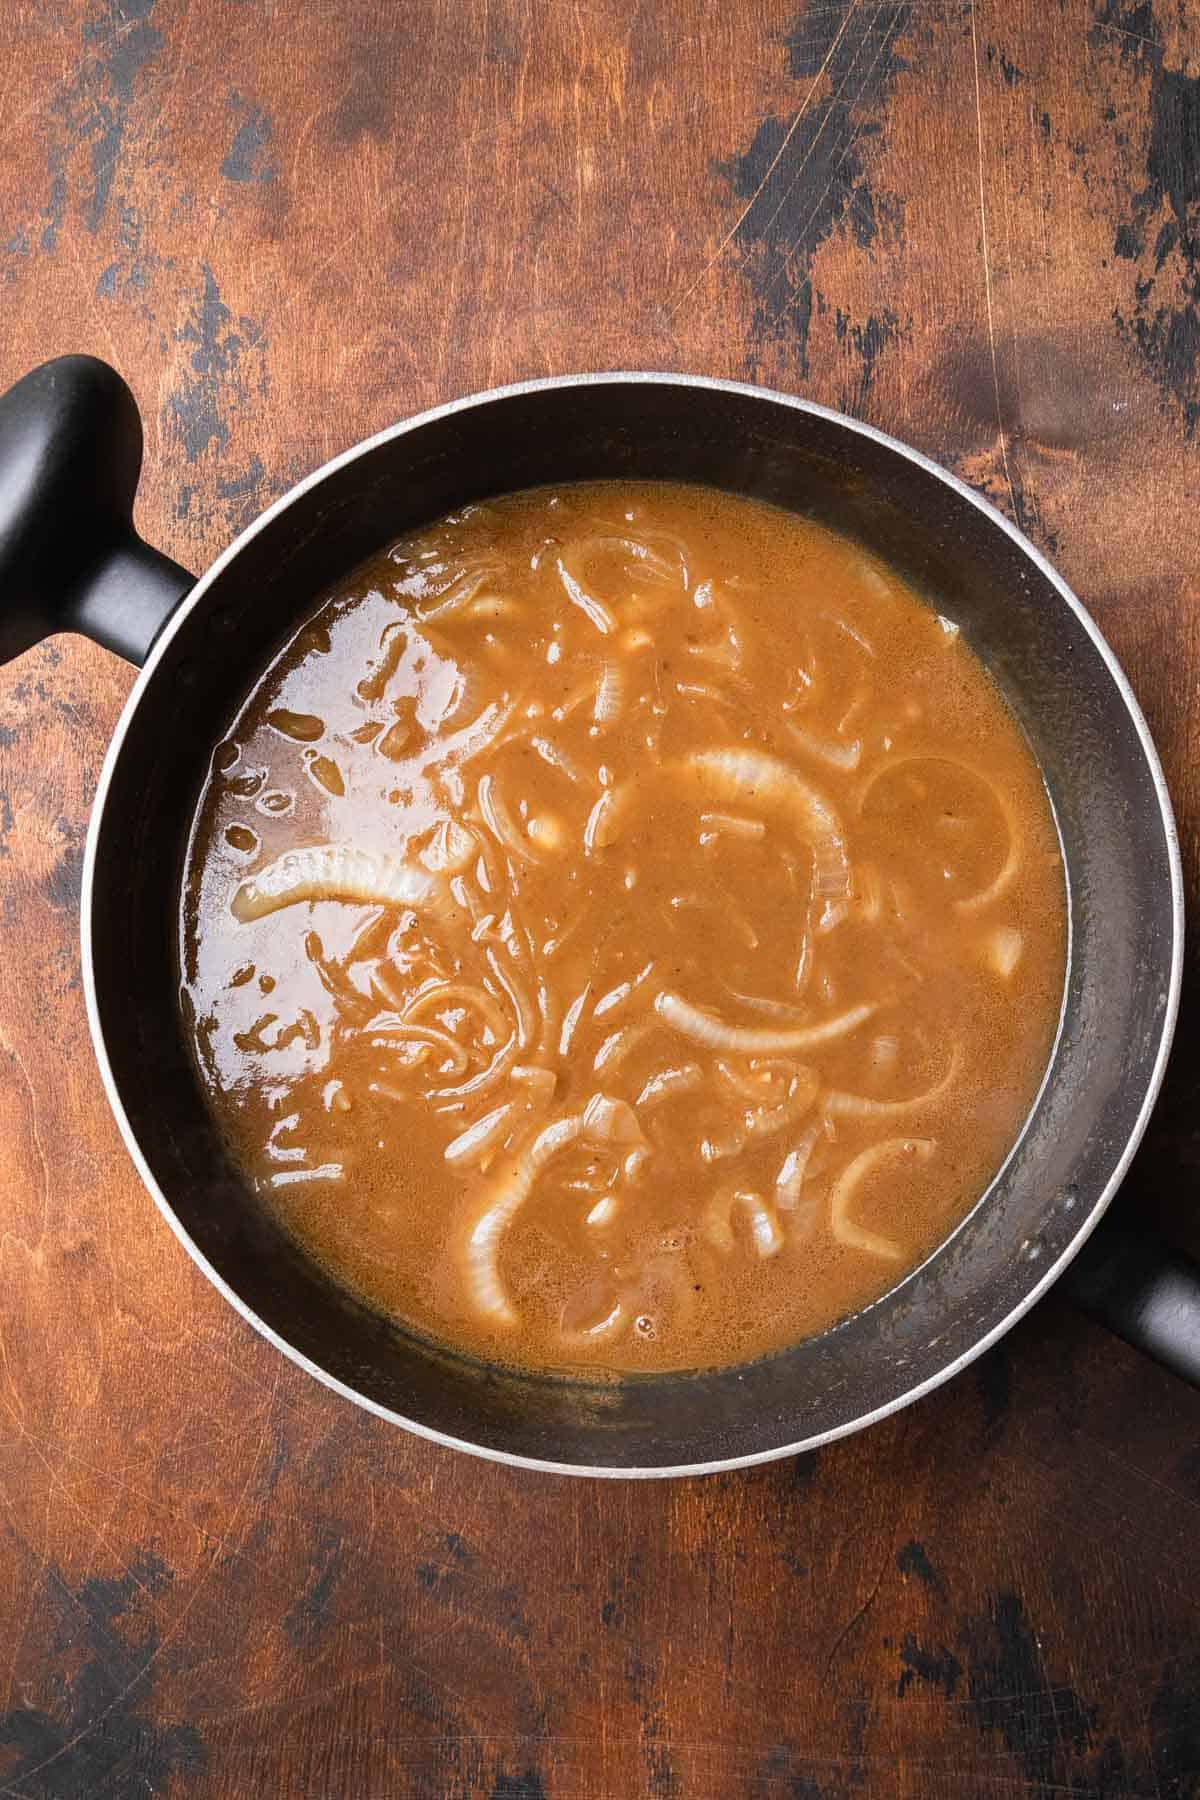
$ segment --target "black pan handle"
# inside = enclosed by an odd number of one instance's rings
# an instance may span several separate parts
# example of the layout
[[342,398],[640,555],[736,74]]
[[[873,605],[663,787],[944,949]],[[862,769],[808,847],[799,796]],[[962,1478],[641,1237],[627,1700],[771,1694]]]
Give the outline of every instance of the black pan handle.
[[1200,1266],[1152,1233],[1137,1230],[1109,1214],[1101,1222],[1061,1277],[1061,1289],[1082,1309],[1127,1342],[1193,1384],[1200,1387]]
[[60,356],[29,373],[0,399],[0,662],[9,661],[46,636],[66,629],[81,632],[135,664],[143,663],[156,635],[196,578],[142,541],[133,525],[132,508],[142,462],[143,432],[136,403],[125,381],[106,363],[86,355]]

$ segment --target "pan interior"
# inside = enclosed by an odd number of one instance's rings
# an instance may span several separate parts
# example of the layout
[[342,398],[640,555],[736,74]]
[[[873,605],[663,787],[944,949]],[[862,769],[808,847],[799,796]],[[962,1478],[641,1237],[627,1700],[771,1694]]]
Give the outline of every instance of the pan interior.
[[[1152,756],[1096,637],[1045,567],[968,495],[886,441],[827,415],[756,392],[695,382],[614,378],[512,391],[417,421],[342,461],[265,518],[201,587],[159,651],[112,760],[98,820],[90,904],[95,1001],[116,1094],[150,1172],[183,1231],[248,1313],[323,1373],[386,1413],[492,1453],[596,1469],[666,1469],[766,1455],[849,1428],[946,1371],[1021,1308],[1103,1198],[1140,1120],[1169,1021],[1175,932],[1171,854]],[[354,1301],[300,1253],[246,1188],[213,1126],[180,1031],[174,927],[186,834],[208,761],[249,681],[324,590],[386,541],[461,504],[516,488],[610,477],[703,482],[800,511],[867,545],[959,623],[1007,697],[1043,768],[1063,842],[1072,922],[1072,953],[1057,1053],[1023,1136],[985,1198],[947,1243],[886,1298],[822,1336],[744,1368],[593,1385],[487,1369],[406,1334]]]

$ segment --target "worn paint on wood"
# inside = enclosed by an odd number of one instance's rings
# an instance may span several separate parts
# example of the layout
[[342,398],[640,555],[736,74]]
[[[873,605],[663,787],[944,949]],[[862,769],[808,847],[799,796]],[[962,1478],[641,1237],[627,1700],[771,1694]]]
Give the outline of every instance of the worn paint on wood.
[[[0,1795],[77,1800],[111,1794],[598,1800],[614,1795],[1015,1800],[1067,1792],[1097,1800],[1200,1794],[1200,1398],[1051,1301],[953,1386],[867,1435],[789,1465],[679,1486],[593,1487],[498,1470],[407,1440],[324,1393],[249,1333],[194,1271],[140,1190],[107,1114],[86,1041],[75,930],[88,797],[131,674],[93,647],[62,639],[0,672]],[[1200,475],[1200,28],[1185,0],[775,0],[560,4],[491,0],[254,4],[249,0],[63,0],[0,9],[0,381],[67,348],[110,357],[133,383],[148,425],[141,529],[197,569],[300,473],[401,414],[498,381],[590,367],[681,368],[768,381],[869,418],[953,467],[1021,522],[1092,605],[1128,670],[1165,754],[1194,898],[1200,872],[1200,591],[1192,521]],[[1198,1162],[1193,957],[1180,1053],[1139,1168],[1140,1199],[1186,1236]]]

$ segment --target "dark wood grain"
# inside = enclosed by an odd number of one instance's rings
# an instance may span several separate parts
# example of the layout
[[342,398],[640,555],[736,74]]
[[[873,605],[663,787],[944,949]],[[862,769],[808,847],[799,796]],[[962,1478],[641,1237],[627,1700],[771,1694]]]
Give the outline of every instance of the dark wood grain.
[[[1050,1300],[973,1370],[914,1410],[814,1458],[702,1483],[602,1487],[508,1472],[408,1440],[329,1395],[256,1339],[194,1270],[142,1192],[108,1115],[89,1049],[79,979],[76,902],[88,799],[131,672],[84,643],[60,639],[0,673],[0,1795],[32,1800],[138,1795],[547,1800],[654,1797],[1168,1800],[1200,1795],[1200,1397]],[[1200,24],[1186,0],[742,0],[337,0],[12,0],[0,10],[0,382],[66,348],[97,351],[125,371],[148,421],[142,530],[197,570],[265,503],[330,454],[409,411],[495,382],[586,367],[657,366],[760,379],[847,409],[906,437],[990,494],[1052,555],[1102,621],[1152,722],[1179,810],[1190,895],[1200,879],[1200,588],[1194,520],[1200,472]],[[1132,1200],[1193,1241],[1198,1114],[1194,961],[1169,1089],[1135,1175]]]

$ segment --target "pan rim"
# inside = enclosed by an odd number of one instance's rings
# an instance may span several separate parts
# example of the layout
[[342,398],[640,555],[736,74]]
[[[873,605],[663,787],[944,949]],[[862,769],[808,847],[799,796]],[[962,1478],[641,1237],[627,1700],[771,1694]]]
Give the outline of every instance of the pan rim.
[[[368,1412],[427,1441],[513,1467],[582,1478],[638,1480],[695,1476],[751,1467],[812,1451],[882,1420],[942,1386],[988,1350],[1042,1298],[1086,1242],[1110,1204],[1141,1141],[1163,1081],[1177,1020],[1182,979],[1184,924],[1183,878],[1177,826],[1158,752],[1128,679],[1094,619],[1048,559],[1002,512],[953,473],[896,437],[825,406],[773,389],[715,377],[656,371],[598,371],[535,379],[481,391],[423,411],[363,439],[312,471],[253,520],[220,554],[180,602],[156,640],[126,700],[104,758],[88,830],[81,889],[81,953],[87,1018],[105,1093],[134,1166],[166,1222],[198,1268],[250,1326],[306,1373]],[[1132,723],[1154,789],[1167,859],[1171,891],[1171,952],[1169,978],[1156,1049],[1137,1116],[1109,1178],[1061,1253],[1002,1318],[958,1355],[891,1399],[821,1432],[766,1450],[704,1461],[629,1466],[578,1463],[539,1458],[473,1442],[436,1429],[371,1399],[309,1358],[253,1311],[206,1257],[186,1230],[151,1170],[124,1107],[107,1049],[93,969],[92,920],[98,847],[105,828],[106,803],[131,720],[172,642],[210,589],[247,544],[298,501],[333,474],[388,443],[438,421],[512,399],[571,388],[607,386],[666,386],[729,394],[802,412],[894,452],[956,493],[1013,542],[1075,616],[1100,657]]]

